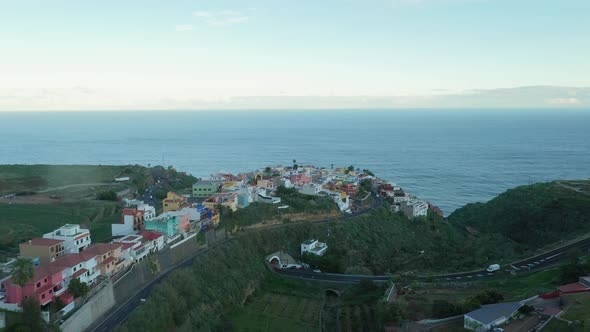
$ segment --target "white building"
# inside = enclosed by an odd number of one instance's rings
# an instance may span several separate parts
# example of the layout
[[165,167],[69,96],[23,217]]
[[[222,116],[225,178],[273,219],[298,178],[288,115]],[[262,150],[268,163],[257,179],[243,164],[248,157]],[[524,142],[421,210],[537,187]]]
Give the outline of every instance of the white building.
[[146,257],[149,252],[150,252],[149,247],[151,243],[146,244],[143,242],[148,242],[140,235],[129,235],[122,238],[114,240],[114,242],[122,243],[122,253],[125,260],[134,261],[139,261]]
[[92,254],[88,254],[82,253],[64,255],[64,256],[51,263],[53,266],[57,266],[63,268],[63,278],[65,282],[64,287],[67,287],[73,278],[77,278],[81,281],[90,285],[94,283],[100,274],[100,269],[97,268],[97,262],[96,255]]
[[142,236],[142,241],[146,247],[149,252],[155,252],[159,251],[163,249],[165,245],[165,236],[160,233],[149,231],[143,231],[138,234]]
[[480,332],[489,331],[503,324],[511,318],[516,315],[518,310],[524,305],[518,302],[510,302],[506,303],[502,303],[482,305],[480,309],[475,310],[464,315],[464,329]]
[[258,202],[272,204],[277,204],[281,202],[281,198],[280,197],[276,197],[268,196],[266,192],[266,190],[260,189],[258,191],[257,189],[256,201]]
[[351,213],[350,206],[350,201],[349,197],[345,193],[328,191],[329,190],[324,190],[324,192],[328,194],[338,206],[341,211],[347,213]]
[[393,198],[394,203],[399,203],[404,202],[410,200],[410,194],[402,191],[394,191]]
[[155,207],[145,203],[141,200],[129,199],[124,198],[123,200],[125,203],[126,207],[135,207],[139,211],[143,211],[144,213],[144,219],[147,220],[151,219],[156,218],[156,211]]
[[411,219],[423,216],[427,216],[428,208],[428,203],[424,201],[416,199],[411,199],[407,201],[402,201],[400,205],[401,211],[405,214],[407,218]]
[[301,243],[301,253],[303,256],[303,253],[308,252],[319,256],[323,256],[327,250],[328,247],[327,247],[326,243],[320,242],[318,240],[312,239]]
[[88,247],[91,243],[91,239],[89,230],[80,228],[80,226],[76,224],[67,224],[54,231],[44,234],[43,238],[55,239],[64,241],[64,254],[73,253],[78,253],[82,251]]
[[308,183],[306,184],[305,184],[299,189],[298,190],[300,193],[310,195],[319,195],[322,190],[322,186],[319,184],[312,183]]

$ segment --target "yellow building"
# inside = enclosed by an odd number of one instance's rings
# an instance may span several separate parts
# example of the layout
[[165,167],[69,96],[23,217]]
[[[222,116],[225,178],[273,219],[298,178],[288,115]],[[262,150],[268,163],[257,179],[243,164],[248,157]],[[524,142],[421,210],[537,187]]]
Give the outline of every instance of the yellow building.
[[168,192],[166,197],[163,201],[163,211],[166,212],[171,211],[175,211],[179,210],[187,204],[188,204],[188,199],[185,197],[174,192]]

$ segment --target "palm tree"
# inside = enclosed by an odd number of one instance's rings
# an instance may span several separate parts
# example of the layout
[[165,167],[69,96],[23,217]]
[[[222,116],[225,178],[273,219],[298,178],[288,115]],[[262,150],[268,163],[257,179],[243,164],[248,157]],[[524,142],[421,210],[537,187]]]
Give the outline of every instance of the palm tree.
[[19,257],[16,261],[14,268],[11,275],[13,281],[21,287],[24,287],[27,283],[33,279],[35,269],[33,261],[29,258],[23,257]]

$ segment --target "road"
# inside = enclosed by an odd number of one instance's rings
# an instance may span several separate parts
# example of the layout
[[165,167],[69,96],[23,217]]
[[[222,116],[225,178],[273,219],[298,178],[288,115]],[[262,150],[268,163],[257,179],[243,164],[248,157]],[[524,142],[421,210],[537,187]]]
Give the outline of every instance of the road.
[[142,303],[142,299],[146,299],[153,288],[155,286],[177,269],[183,268],[191,266],[195,259],[205,254],[216,247],[233,240],[233,237],[219,242],[189,258],[170,268],[165,271],[159,276],[148,284],[141,290],[116,309],[97,326],[88,331],[97,332],[103,332],[112,331],[126,320],[137,307]]
[[[512,263],[509,270],[518,273],[540,270],[551,265],[568,259],[568,252],[573,249],[577,249],[586,252],[590,252],[590,238],[586,238],[532,257]],[[380,275],[376,276],[368,275],[352,275],[321,273],[299,270],[282,270],[276,269],[275,272],[281,275],[288,277],[308,280],[347,283],[357,283],[363,280],[370,280],[380,282],[389,280],[395,275]],[[494,278],[498,275],[484,270],[473,271],[433,276],[418,276],[418,278],[432,280],[440,282],[467,282]]]
[[[209,248],[182,262],[174,266],[167,270],[147,285],[135,295],[113,311],[102,323],[89,331],[96,332],[111,331],[124,322],[138,306],[142,304],[142,299],[146,299],[154,286],[167,277],[174,271],[178,269],[190,266],[196,258],[208,252],[208,251],[233,239],[227,239],[213,245]],[[319,220],[312,222],[317,224],[330,222],[338,220],[346,219],[362,215],[367,213],[374,209],[382,206],[383,200],[379,197],[375,195],[375,204],[371,207],[351,214],[327,219]],[[143,198],[145,202],[153,201],[152,195],[157,186],[154,185],[147,188]],[[328,274],[323,274],[317,278],[330,278]],[[368,278],[362,276],[360,278]],[[389,280],[389,275],[386,280]]]

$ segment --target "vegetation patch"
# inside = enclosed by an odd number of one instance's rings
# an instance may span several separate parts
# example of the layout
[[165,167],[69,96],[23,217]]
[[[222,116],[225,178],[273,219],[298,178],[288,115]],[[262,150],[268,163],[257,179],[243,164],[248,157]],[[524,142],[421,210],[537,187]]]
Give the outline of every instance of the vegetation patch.
[[529,249],[535,249],[565,239],[575,237],[590,231],[590,215],[586,209],[590,204],[590,195],[558,182],[550,182],[519,187],[509,190],[486,203],[479,203],[469,204],[453,212],[449,217],[450,222],[458,225],[471,227],[481,232],[500,234]]

